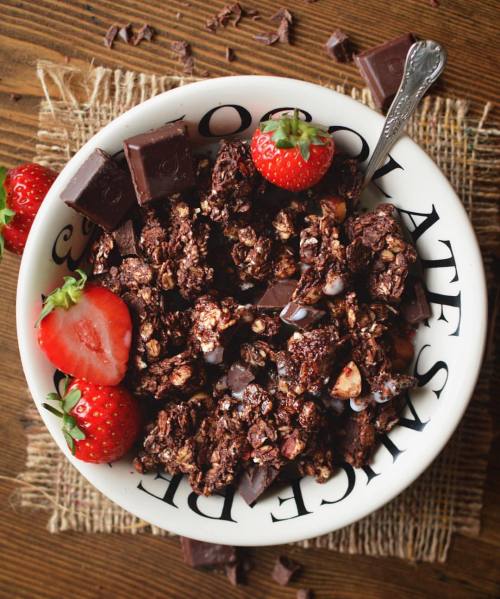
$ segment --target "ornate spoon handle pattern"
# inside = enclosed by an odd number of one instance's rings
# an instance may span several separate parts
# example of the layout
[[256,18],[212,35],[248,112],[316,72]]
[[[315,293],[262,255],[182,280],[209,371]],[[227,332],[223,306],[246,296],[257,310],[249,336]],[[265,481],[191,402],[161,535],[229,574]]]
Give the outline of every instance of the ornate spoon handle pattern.
[[410,47],[406,58],[402,81],[388,112],[381,135],[370,160],[365,175],[365,184],[369,183],[375,172],[383,163],[390,149],[404,131],[405,124],[415,109],[428,88],[435,82],[442,72],[446,63],[446,51],[436,42],[429,40],[417,42]]

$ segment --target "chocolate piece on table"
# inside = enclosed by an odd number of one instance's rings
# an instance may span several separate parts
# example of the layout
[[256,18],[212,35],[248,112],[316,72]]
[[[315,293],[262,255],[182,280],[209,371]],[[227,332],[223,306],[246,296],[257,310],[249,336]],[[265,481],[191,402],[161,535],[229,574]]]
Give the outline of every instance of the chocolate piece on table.
[[320,310],[308,305],[304,305],[294,302],[289,302],[280,313],[281,320],[286,324],[302,329],[304,329],[320,320],[325,316],[326,312],[322,310]]
[[118,32],[118,36],[126,43],[131,43],[132,33],[132,26],[130,23],[120,28]]
[[103,40],[104,44],[107,48],[112,48],[113,43],[118,33],[119,28],[115,25],[113,25],[108,28]]
[[242,567],[239,562],[234,562],[236,563],[229,564],[225,566],[225,572],[227,577],[229,581],[233,586],[237,586],[243,583]]
[[409,299],[403,302],[401,309],[402,314],[408,323],[413,324],[417,324],[428,319],[432,316],[432,311],[426,296],[425,287],[420,279],[413,279],[412,281],[408,281],[408,285],[412,286],[412,293]]
[[214,544],[198,541],[184,537],[180,537],[181,546],[185,563],[194,568],[204,568],[211,569],[225,566],[236,562],[236,548],[232,546],[226,545]]
[[97,148],[86,160],[61,193],[61,199],[69,206],[106,230],[111,231],[117,227],[135,203],[135,196],[133,187],[128,173],[121,169],[107,153]]
[[[138,45],[142,40],[151,41],[154,35],[155,31],[152,27],[145,23],[139,30],[133,39],[133,44]],[[181,13],[176,13],[179,14]]]
[[355,61],[372,94],[373,99],[377,107],[386,110],[390,105],[400,85],[407,53],[412,45],[416,40],[412,33],[408,33],[355,56]]
[[275,283],[271,284],[259,300],[255,303],[255,307],[264,309],[266,308],[275,309],[282,308],[288,304],[298,281],[290,279],[291,280],[281,280]]
[[276,32],[271,31],[267,32],[260,33],[254,36],[255,40],[265,45],[272,45],[277,42],[280,38],[280,34]]
[[348,36],[344,32],[337,28],[332,34],[327,41],[325,45],[325,49],[328,56],[340,63],[350,62],[352,60],[353,52],[352,44]]
[[138,254],[137,241],[133,223],[131,219],[128,219],[113,232],[113,237],[119,252],[122,257],[133,256],[137,256]]
[[244,390],[246,386],[252,382],[255,378],[254,374],[247,368],[241,364],[236,362],[237,363],[232,364],[228,371],[227,376],[227,384],[229,388],[233,393],[237,393]]
[[272,578],[280,585],[284,586],[288,585],[288,584],[296,572],[297,572],[301,569],[301,565],[296,562],[285,556],[279,556],[275,564],[272,574]]
[[296,599],[313,599],[313,594],[311,590],[309,589],[299,589],[296,595]]
[[279,470],[269,465],[254,465],[245,470],[240,479],[237,490],[240,494],[246,503],[250,506],[268,489],[277,477]]
[[225,58],[227,62],[233,62],[236,58],[236,56],[234,50],[230,47],[226,47],[225,54]]
[[185,122],[177,121],[148,132],[132,137],[124,141],[125,155],[130,168],[138,202],[141,206],[170,194],[180,192],[195,185],[195,176],[192,157]]

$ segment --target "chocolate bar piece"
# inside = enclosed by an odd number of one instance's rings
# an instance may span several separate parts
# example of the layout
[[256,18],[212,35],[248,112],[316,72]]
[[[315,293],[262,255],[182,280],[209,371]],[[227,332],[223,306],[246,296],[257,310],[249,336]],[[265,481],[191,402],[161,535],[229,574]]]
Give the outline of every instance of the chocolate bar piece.
[[238,491],[246,503],[251,506],[271,485],[277,477],[279,470],[269,465],[256,465],[254,466],[250,466],[241,476],[238,487]]
[[132,220],[128,219],[113,232],[113,236],[117,249],[122,257],[133,256],[138,256],[137,240]]
[[313,599],[313,594],[311,590],[309,589],[299,589],[296,595],[296,599]]
[[337,62],[342,63],[348,62],[352,60],[353,52],[353,47],[348,35],[339,29],[334,31],[325,44],[326,54]]
[[61,193],[61,199],[68,205],[107,231],[112,231],[118,226],[135,203],[135,193],[129,175],[115,163],[107,153],[100,149],[96,149],[86,160]]
[[182,547],[184,562],[194,568],[204,568],[211,569],[225,566],[236,562],[236,548],[228,545],[214,544],[198,541],[184,537],[180,537],[181,547]]
[[271,285],[270,285],[261,298],[255,303],[256,307],[265,309],[267,308],[272,309],[283,308],[290,300],[293,292],[297,284],[297,280],[281,280]]
[[244,390],[246,386],[252,382],[255,378],[254,374],[250,370],[239,363],[235,363],[231,365],[227,374],[227,384],[230,390],[234,393],[238,393]]
[[325,317],[326,311],[320,310],[308,305],[304,305],[294,302],[289,302],[283,309],[280,314],[281,320],[286,324],[302,329],[304,329]]
[[195,185],[195,175],[193,161],[189,145],[186,124],[181,120],[125,140],[124,145],[125,154],[132,176],[138,202],[141,206],[171,194],[183,191]]
[[355,61],[372,94],[375,105],[384,111],[388,109],[400,85],[404,68],[406,57],[410,48],[416,40],[412,33],[408,33],[355,56]]
[[297,572],[301,569],[301,565],[293,560],[285,556],[279,556],[275,564],[272,574],[272,578],[279,584],[283,586],[287,586],[290,581],[296,572]]
[[426,320],[432,316],[432,311],[426,296],[425,288],[421,280],[412,278],[408,283],[408,285],[412,292],[409,299],[404,301],[401,307],[402,314],[407,322],[414,325]]

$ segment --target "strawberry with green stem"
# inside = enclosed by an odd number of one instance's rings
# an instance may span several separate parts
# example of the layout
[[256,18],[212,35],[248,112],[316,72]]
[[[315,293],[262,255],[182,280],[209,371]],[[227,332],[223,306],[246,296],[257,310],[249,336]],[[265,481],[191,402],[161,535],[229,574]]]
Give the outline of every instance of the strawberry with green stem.
[[48,393],[47,400],[56,403],[56,407],[44,402],[43,407],[62,420],[62,431],[69,448],[74,456],[82,461],[94,463],[109,463],[123,457],[131,448],[139,436],[142,423],[138,402],[127,389],[121,386],[110,386],[96,385],[81,379],[75,379],[70,383],[67,377],[63,383],[62,394]]
[[331,164],[335,149],[333,140],[328,131],[317,125],[303,121],[299,117],[299,113],[296,108],[292,115],[287,114],[278,119],[273,119],[262,122],[257,130],[253,134],[251,142],[251,153],[254,164],[263,177],[279,187],[292,191],[300,191],[313,186],[324,176]]
[[74,276],[64,277],[64,283],[45,298],[40,316],[37,322],[39,346],[53,365],[66,374],[87,380],[92,383],[103,385],[117,385],[125,377],[132,338],[132,323],[128,307],[120,297],[105,287],[94,284],[87,284],[87,275],[81,270],[77,270]]
[[2,256],[4,248],[16,254],[22,254],[30,230],[34,219],[47,193],[57,176],[55,172],[41,165],[34,163],[26,163],[9,170],[0,166],[0,257]]

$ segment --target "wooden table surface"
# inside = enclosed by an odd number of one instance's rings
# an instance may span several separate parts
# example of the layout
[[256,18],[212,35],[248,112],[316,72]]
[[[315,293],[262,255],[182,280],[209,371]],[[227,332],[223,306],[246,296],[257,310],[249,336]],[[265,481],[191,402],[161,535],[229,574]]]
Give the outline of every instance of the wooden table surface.
[[[28,1],[0,0],[0,164],[10,167],[33,158],[41,89],[35,75],[35,63],[40,58],[80,65],[90,63],[167,74],[179,68],[168,47],[171,39],[184,39],[192,43],[197,66],[214,76],[232,74],[269,74],[361,84],[358,73],[353,65],[337,65],[325,57],[321,46],[336,26],[348,31],[359,48],[364,49],[409,30],[445,44],[450,60],[439,90],[449,95],[469,98],[476,106],[499,97],[498,64],[500,0],[441,0],[437,9],[427,0],[320,0],[314,4],[301,0],[285,0],[297,19],[293,46],[262,47],[252,40],[254,34],[267,29],[268,22],[244,21],[238,30],[231,27],[212,35],[203,28],[204,21],[224,5],[221,1],[192,0],[185,2],[174,0],[32,0]],[[146,536],[92,535],[69,533],[50,535],[46,530],[47,514],[14,510],[9,499],[16,486],[12,479],[24,468],[25,439],[21,421],[26,403],[25,383],[18,355],[14,318],[18,259],[8,254],[0,267],[0,439],[0,598],[85,598],[294,597],[296,587],[314,588],[317,598],[372,597],[500,597],[500,490],[499,461],[491,459],[485,492],[482,531],[478,538],[455,537],[447,563],[414,565],[392,558],[382,559],[342,555],[323,550],[288,550],[306,567],[300,581],[291,588],[279,588],[268,579],[278,548],[264,548],[253,552],[256,569],[250,576],[251,586],[234,589],[220,576],[193,571],[182,563],[177,541]],[[102,45],[102,35],[111,23],[150,23],[158,33],[155,41],[132,48],[120,41],[112,52]],[[267,18],[283,4],[278,0],[243,0],[242,5],[259,9]],[[235,49],[237,60],[229,65],[224,58],[226,45]],[[498,456],[500,445],[497,433],[491,456]],[[22,95],[16,102],[10,94]]]

